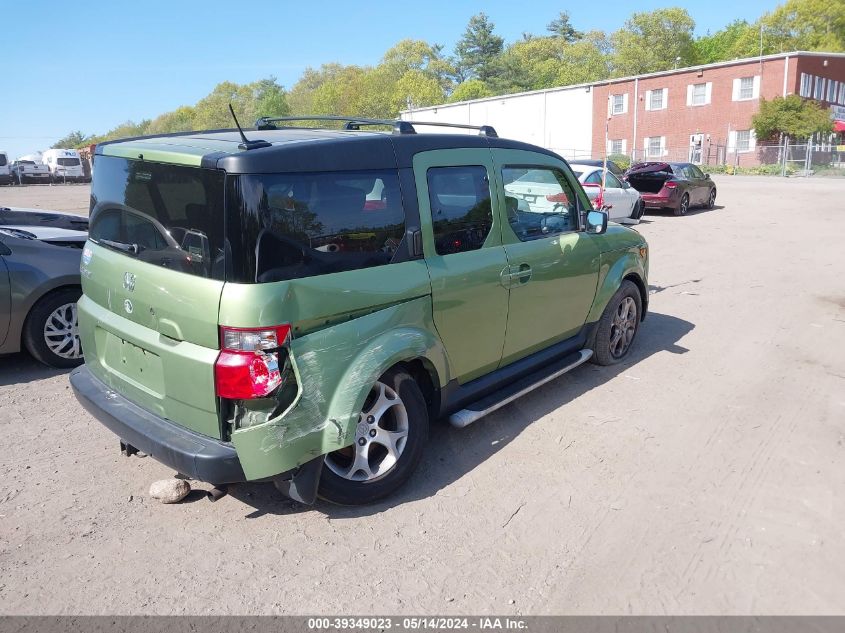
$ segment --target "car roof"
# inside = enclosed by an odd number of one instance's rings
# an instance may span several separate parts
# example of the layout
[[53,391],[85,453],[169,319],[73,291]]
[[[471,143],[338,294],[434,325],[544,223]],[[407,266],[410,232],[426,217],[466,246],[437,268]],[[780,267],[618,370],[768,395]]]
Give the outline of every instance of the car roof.
[[442,133],[393,134],[388,132],[307,128],[284,128],[273,130],[244,130],[249,140],[265,140],[270,146],[247,150],[239,147],[242,141],[238,129],[203,131],[142,137],[98,144],[95,154],[221,169],[231,173],[273,173],[353,169],[405,168],[413,166],[413,155],[422,151],[461,148],[497,148],[529,150],[560,158],[549,150],[518,141],[489,136]]

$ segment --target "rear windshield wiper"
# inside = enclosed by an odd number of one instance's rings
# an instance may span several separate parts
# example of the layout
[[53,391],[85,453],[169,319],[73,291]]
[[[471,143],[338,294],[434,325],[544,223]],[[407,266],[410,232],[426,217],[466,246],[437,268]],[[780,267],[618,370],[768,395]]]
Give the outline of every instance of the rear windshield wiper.
[[137,243],[130,244],[106,239],[99,240],[106,245],[121,251],[137,255],[143,250],[143,247],[138,245]]

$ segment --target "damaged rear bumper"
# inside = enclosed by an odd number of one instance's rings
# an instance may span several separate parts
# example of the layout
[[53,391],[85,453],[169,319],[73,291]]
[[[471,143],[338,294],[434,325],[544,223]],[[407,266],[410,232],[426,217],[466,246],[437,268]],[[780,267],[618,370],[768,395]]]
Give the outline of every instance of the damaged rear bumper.
[[189,477],[215,484],[238,483],[246,480],[236,449],[231,444],[193,432],[145,410],[113,390],[93,375],[86,366],[82,365],[70,373],[70,381],[76,397],[89,413],[113,432],[124,442],[153,457],[158,461]]
[[[247,482],[236,448],[232,444],[196,433],[145,410],[110,388],[91,373],[87,366],[83,365],[71,372],[70,381],[76,397],[89,413],[118,436],[123,444],[128,444],[190,478],[218,485]],[[281,492],[294,500],[311,505],[315,501],[324,459],[321,455],[303,464],[271,478]]]

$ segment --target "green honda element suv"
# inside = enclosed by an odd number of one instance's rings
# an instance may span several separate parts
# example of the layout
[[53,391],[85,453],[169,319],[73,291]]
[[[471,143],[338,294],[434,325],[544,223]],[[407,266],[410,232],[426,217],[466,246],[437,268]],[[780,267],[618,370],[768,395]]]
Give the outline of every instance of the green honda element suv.
[[77,310],[85,363],[69,377],[76,395],[87,410],[118,436],[126,455],[142,451],[186,476],[215,484],[266,480],[297,501],[312,503],[317,496],[342,504],[370,503],[393,492],[407,480],[422,457],[430,422],[442,418],[461,428],[590,359],[605,366],[625,358],[647,309],[648,245],[639,233],[607,222],[607,213],[595,210],[565,161],[550,150],[498,137],[490,126],[474,128],[479,134],[424,132],[420,123],[347,119],[340,129],[290,127],[287,119],[261,119],[249,136],[238,129],[139,138],[97,145],[91,197],[91,226],[81,265],[83,294]]

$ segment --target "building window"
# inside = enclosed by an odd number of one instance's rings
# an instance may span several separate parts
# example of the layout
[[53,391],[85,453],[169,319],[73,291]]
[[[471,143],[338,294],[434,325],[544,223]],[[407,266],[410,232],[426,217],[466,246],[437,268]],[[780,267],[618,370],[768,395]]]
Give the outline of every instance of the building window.
[[613,115],[617,115],[624,114],[627,110],[627,94],[620,94],[616,95],[611,95],[611,111]]
[[837,86],[838,82],[830,80],[828,81],[827,96],[826,101],[833,104],[836,100],[836,94]]
[[660,110],[665,108],[665,95],[666,89],[655,89],[657,90],[652,90],[648,96],[648,110]]
[[744,77],[740,79],[739,94],[739,99],[752,99],[754,96],[754,77]]
[[750,151],[751,147],[751,130],[738,130],[736,133],[736,152],[745,152]]
[[822,99],[824,87],[823,82],[824,82],[823,78],[816,76],[814,80],[813,99],[820,100]]
[[710,82],[706,83],[688,85],[687,105],[698,106],[705,105],[710,103],[711,90],[712,84]]
[[799,95],[803,97],[810,97],[812,93],[812,89],[813,75],[805,73],[801,73],[801,80],[800,84]]
[[625,140],[621,139],[610,140],[609,154],[625,154]]
[[839,87],[838,96],[838,103],[842,105],[845,105],[845,83],[840,83]]
[[646,147],[647,157],[657,157],[662,156],[663,142],[662,143],[663,137],[648,137]]

